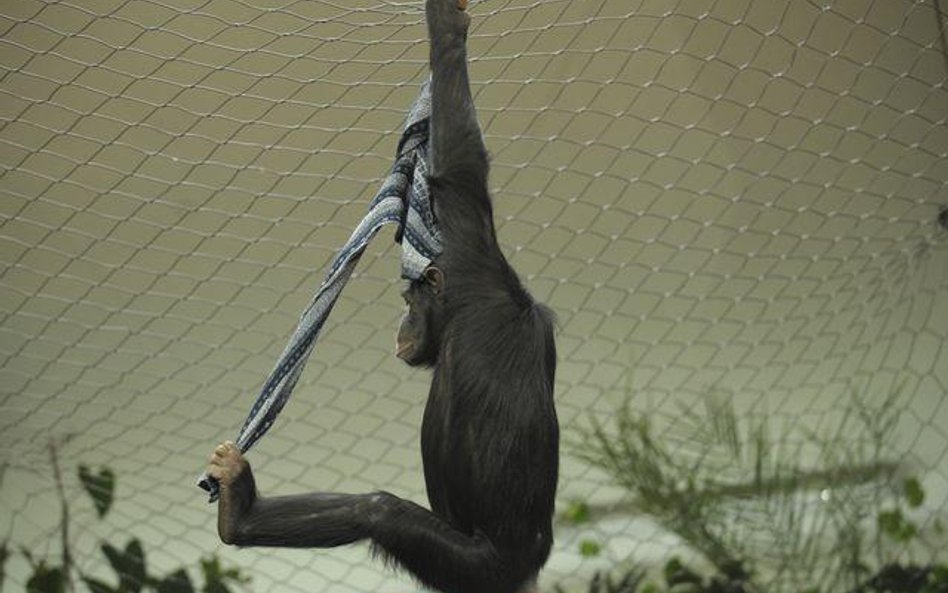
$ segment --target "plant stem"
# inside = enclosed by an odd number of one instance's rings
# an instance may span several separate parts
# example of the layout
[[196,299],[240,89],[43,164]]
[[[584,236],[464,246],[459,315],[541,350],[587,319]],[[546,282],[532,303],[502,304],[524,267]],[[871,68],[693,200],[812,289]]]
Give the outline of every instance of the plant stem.
[[75,591],[72,576],[72,556],[69,541],[69,510],[62,475],[59,464],[58,455],[58,449],[55,441],[50,441],[49,446],[50,457],[54,475],[54,479],[60,500],[61,510],[61,519],[60,526],[62,549],[62,562],[64,585],[66,591],[71,592]]
[[[786,478],[756,478],[752,481],[732,484],[719,484],[699,490],[700,495],[712,498],[753,499],[764,493],[779,494],[787,494],[801,491],[822,489],[828,484],[841,485],[855,485],[868,483],[882,478],[889,479],[896,473],[899,464],[889,461],[876,461],[852,466],[836,465],[820,470],[793,470],[797,472]],[[623,516],[633,513],[642,512],[644,505],[640,497],[633,496],[620,502],[600,504],[593,502],[586,503],[590,520],[598,520],[612,516]],[[561,516],[556,520],[568,523]]]

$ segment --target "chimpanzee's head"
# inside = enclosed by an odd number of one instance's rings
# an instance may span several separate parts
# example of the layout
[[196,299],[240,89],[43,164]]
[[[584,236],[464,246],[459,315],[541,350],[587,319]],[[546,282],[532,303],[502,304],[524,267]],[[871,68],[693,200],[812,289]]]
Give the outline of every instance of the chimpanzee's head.
[[441,269],[432,265],[427,268],[421,278],[414,280],[402,294],[408,308],[397,333],[395,355],[411,366],[431,366],[437,362],[442,337],[444,321],[444,275]]

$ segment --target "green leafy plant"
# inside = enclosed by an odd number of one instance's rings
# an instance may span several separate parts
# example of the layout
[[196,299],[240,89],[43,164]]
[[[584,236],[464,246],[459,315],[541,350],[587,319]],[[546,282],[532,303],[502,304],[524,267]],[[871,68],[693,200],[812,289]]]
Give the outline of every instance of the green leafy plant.
[[563,516],[566,521],[574,525],[579,525],[589,522],[590,518],[590,509],[588,503],[581,501],[572,501],[563,513]]
[[46,560],[35,561],[28,551],[24,550],[24,555],[30,563],[34,571],[26,583],[26,589],[27,593],[64,593],[66,590],[66,583],[67,581],[65,573],[61,566],[51,566],[47,564]]
[[882,532],[897,542],[906,543],[916,536],[917,532],[917,526],[905,517],[900,509],[896,509],[885,511],[880,511],[878,518],[878,526]]
[[[703,576],[688,566],[679,557],[672,557],[662,568],[660,582],[645,579],[646,571],[637,566],[619,571],[614,575],[604,571],[597,571],[587,585],[586,593],[748,593],[742,578],[736,579],[719,575],[708,577]],[[557,593],[566,593],[562,587],[556,587]],[[819,593],[816,591],[808,591],[800,593]]]
[[[741,564],[740,556],[721,536],[721,523],[727,519],[719,512],[720,486],[709,476],[714,472],[701,472],[702,464],[709,463],[710,453],[700,461],[672,454],[661,439],[654,437],[651,418],[633,412],[629,402],[615,415],[615,433],[611,432],[594,420],[590,429],[581,433],[581,440],[574,444],[574,452],[583,460],[606,471],[621,485],[636,495],[636,506],[646,513],[654,516],[707,556],[720,569]],[[713,423],[700,422],[701,431],[691,431],[698,435],[708,427],[711,432],[706,434],[712,442],[700,445],[705,452],[723,447],[732,451],[739,448],[734,420],[721,412]]]
[[111,507],[114,498],[115,482],[116,481],[114,473],[108,468],[101,468],[98,473],[94,474],[86,465],[80,465],[78,470],[79,474],[79,478],[85,490],[89,495],[98,514],[99,518],[103,518]]
[[[606,425],[591,417],[588,428],[578,430],[570,445],[575,456],[602,470],[631,494],[630,508],[651,516],[706,558],[717,572],[706,582],[694,575],[686,585],[700,592],[723,591],[807,593],[877,591],[867,584],[891,566],[905,567],[893,562],[898,550],[919,536],[919,528],[905,512],[923,505],[925,494],[919,479],[912,477],[897,482],[898,465],[885,455],[901,410],[898,390],[872,406],[854,393],[849,406],[793,440],[786,431],[775,438],[767,421],[737,417],[729,398],[707,396],[704,408],[685,409],[658,432],[655,417],[635,412],[629,399]],[[672,562],[664,568],[668,587],[687,586],[671,575],[690,573],[686,567]],[[817,453],[808,465],[799,465],[801,445]],[[924,578],[935,579],[936,566],[915,567]],[[580,514],[587,521],[596,509],[584,509]],[[894,551],[884,552],[886,540]]]
[[918,508],[924,503],[925,495],[923,488],[917,478],[912,477],[907,479],[903,483],[903,491],[905,499],[908,505],[913,508]]
[[579,549],[582,556],[587,557],[591,557],[598,556],[601,552],[601,546],[599,542],[591,539],[583,539],[579,545]]
[[229,593],[229,588],[225,585],[229,582],[244,584],[250,583],[250,579],[241,573],[238,569],[232,568],[223,568],[220,564],[219,559],[215,557],[201,559],[201,567],[205,582],[205,587],[202,589],[203,593]]
[[[652,593],[642,587],[645,571],[637,567],[633,567],[623,571],[615,577],[607,572],[598,571],[594,574],[587,587],[586,593]],[[564,589],[558,585],[554,590],[558,593],[564,593]]]
[[[908,543],[918,535],[919,530],[917,524],[908,518],[899,505],[892,508],[880,511],[877,517],[877,522],[880,532],[887,536],[895,542],[902,544]],[[901,498],[911,508],[918,508],[923,504],[925,497],[924,490],[917,478],[912,477],[903,481],[902,485]]]
[[0,591],[2,591],[2,587],[5,580],[5,570],[6,562],[9,556],[8,545],[7,541],[3,541],[0,545]]
[[[141,541],[135,538],[131,539],[121,548],[107,542],[101,543],[100,550],[107,563],[115,573],[115,577],[111,580],[88,574],[76,568],[71,560],[75,554],[69,538],[69,507],[65,493],[65,488],[55,445],[50,445],[50,456],[61,508],[60,531],[62,551],[60,563],[55,563],[47,558],[35,558],[30,550],[20,549],[33,571],[26,583],[26,593],[70,593],[77,590],[75,578],[91,593],[139,593],[148,590],[158,593],[197,593],[185,568],[179,568],[161,578],[151,574],[147,567],[145,551]],[[114,503],[117,479],[113,471],[105,467],[93,471],[88,466],[79,465],[77,475],[83,489],[89,496],[99,521],[106,519]],[[200,559],[200,570],[203,580],[202,593],[232,593],[232,585],[248,585],[250,579],[240,569],[223,567],[216,555]],[[4,565],[9,556],[8,543],[4,542],[0,547],[0,590],[4,581]]]

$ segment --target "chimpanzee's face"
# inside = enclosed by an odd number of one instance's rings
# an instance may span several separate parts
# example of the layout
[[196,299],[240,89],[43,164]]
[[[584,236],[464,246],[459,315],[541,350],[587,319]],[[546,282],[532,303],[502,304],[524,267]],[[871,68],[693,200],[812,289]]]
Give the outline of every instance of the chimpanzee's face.
[[402,294],[408,309],[402,320],[396,339],[395,355],[411,366],[432,366],[437,360],[441,337],[441,329],[443,325],[441,302],[442,298],[443,276],[439,269],[431,267],[421,279],[413,281]]

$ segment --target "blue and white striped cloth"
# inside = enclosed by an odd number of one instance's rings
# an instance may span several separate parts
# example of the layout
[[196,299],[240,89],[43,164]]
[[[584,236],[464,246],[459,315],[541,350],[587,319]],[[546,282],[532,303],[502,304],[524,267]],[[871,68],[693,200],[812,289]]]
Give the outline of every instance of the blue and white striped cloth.
[[[422,87],[420,94],[411,107],[399,145],[394,166],[372,202],[368,213],[336,256],[323,283],[304,312],[294,333],[263,386],[236,440],[236,446],[245,453],[270,427],[288,399],[300,376],[326,319],[369,242],[385,224],[395,223],[400,226],[395,238],[402,246],[401,275],[407,279],[419,279],[430,262],[441,252],[441,237],[435,221],[427,185],[430,112],[430,79]],[[210,502],[219,497],[219,484],[205,473],[198,485],[210,494]]]

